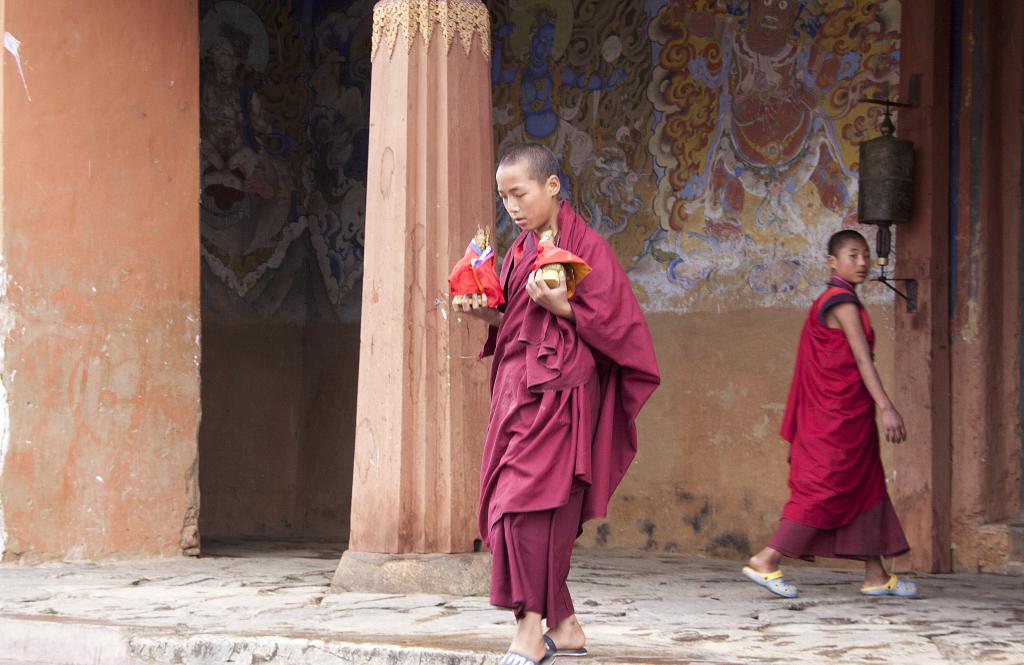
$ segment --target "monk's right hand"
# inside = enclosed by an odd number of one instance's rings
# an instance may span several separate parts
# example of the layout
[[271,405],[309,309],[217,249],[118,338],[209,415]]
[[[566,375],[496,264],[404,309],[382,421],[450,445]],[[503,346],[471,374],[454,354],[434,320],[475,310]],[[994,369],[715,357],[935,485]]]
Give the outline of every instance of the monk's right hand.
[[484,322],[490,325],[497,326],[501,319],[502,314],[496,309],[487,307],[487,301],[486,294],[476,294],[478,295],[468,296],[461,298],[456,297],[452,299],[452,310],[460,314],[466,314]]
[[894,406],[890,406],[882,409],[882,422],[885,432],[886,440],[892,443],[902,443],[906,438],[906,430],[904,422],[901,416]]

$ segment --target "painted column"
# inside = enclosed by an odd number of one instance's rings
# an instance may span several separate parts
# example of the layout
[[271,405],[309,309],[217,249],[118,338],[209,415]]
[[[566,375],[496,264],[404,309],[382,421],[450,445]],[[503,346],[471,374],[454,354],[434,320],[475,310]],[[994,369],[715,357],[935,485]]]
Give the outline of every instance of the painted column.
[[473,553],[478,536],[475,519],[479,466],[488,408],[487,364],[476,359],[483,342],[484,325],[450,316],[446,274],[461,255],[478,225],[490,225],[494,216],[488,10],[480,0],[381,0],[374,8],[373,47],[362,324],[350,543],[335,575],[334,588],[390,591],[443,590],[480,591],[488,573],[486,555],[436,557],[437,554]]
[[909,440],[894,447],[891,494],[913,551],[897,562],[897,568],[931,572],[950,571],[950,494],[951,472],[949,310],[949,84],[950,10],[946,3],[908,3],[902,5],[901,89],[906,100],[911,76],[921,74],[921,96],[919,108],[900,110],[897,135],[915,143],[914,218],[898,230],[896,254],[900,276],[919,280],[918,309],[911,315],[899,300],[895,306],[895,401],[906,421]]

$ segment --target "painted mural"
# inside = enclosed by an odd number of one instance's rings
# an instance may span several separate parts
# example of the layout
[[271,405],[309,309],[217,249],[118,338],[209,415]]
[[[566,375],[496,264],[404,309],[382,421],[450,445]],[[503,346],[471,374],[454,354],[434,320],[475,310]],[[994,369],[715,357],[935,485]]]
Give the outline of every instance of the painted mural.
[[[593,0],[519,0],[492,9],[495,50],[493,65],[496,152],[513,141],[540,140],[560,154],[572,201],[613,244],[647,311],[702,311],[749,306],[802,305],[825,278],[822,247],[831,232],[855,223],[857,143],[876,134],[879,108],[857,103],[860,98],[886,94],[898,82],[899,0],[692,0],[610,3]],[[500,239],[511,233],[506,218],[498,218]]]
[[[614,246],[619,256],[627,260],[640,253],[645,237],[659,227],[650,205],[657,190],[648,144],[654,119],[652,106],[645,96],[651,68],[651,47],[647,36],[648,18],[641,3],[594,0],[521,0],[505,3],[489,3],[492,15],[492,75],[496,152],[498,156],[510,144],[531,140],[550,146],[561,158],[563,188],[568,198]],[[507,245],[515,228],[497,202],[499,245]]]
[[732,305],[768,306],[807,302],[807,288],[818,288],[825,276],[822,248],[831,232],[856,223],[857,143],[875,136],[879,108],[857,102],[863,98],[887,94],[898,81],[899,37],[899,3],[858,0],[825,3],[793,0],[712,0],[664,5],[652,17],[650,33],[657,56],[649,92],[658,116],[652,147],[659,179],[654,206],[662,225],[634,273],[652,306],[667,310],[709,309]]
[[204,265],[204,309],[230,317],[278,318],[292,320],[357,318],[361,286],[372,13],[372,0],[208,0],[200,3],[201,58],[201,249]]
[[[495,152],[523,139],[542,142],[559,153],[566,196],[613,245],[647,311],[712,311],[744,307],[803,306],[824,279],[822,248],[829,233],[855,222],[857,144],[876,135],[879,108],[857,100],[891,91],[898,80],[900,0],[664,0],[511,0],[491,3]],[[202,249],[204,264],[204,306],[230,316],[357,319],[361,286],[372,15],[372,0],[203,0],[200,7],[202,55]],[[498,219],[499,248],[510,243],[515,228],[503,214]],[[867,289],[867,299],[885,300],[882,289]]]

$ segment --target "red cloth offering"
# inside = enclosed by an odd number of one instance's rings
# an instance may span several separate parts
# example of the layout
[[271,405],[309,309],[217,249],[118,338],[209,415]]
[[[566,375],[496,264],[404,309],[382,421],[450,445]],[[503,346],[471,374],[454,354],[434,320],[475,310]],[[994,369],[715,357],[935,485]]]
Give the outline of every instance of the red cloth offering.
[[572,528],[578,533],[583,521],[606,515],[608,502],[634,457],[637,445],[636,416],[660,381],[650,333],[627,278],[608,243],[567,205],[563,202],[558,219],[562,246],[594,269],[588,279],[579,283],[572,304],[575,322],[554,315],[532,301],[525,289],[539,251],[534,232],[521,233],[505,256],[501,278],[508,298],[500,325],[492,329],[481,356],[494,354],[491,370],[491,407],[482,464],[478,521],[481,536],[490,548],[492,532],[505,514],[548,510],[567,505],[573,487],[583,487],[582,510]]
[[579,282],[593,270],[584,260],[546,240],[542,239],[537,245],[537,255],[533,263],[533,269],[537,270],[547,265],[560,264],[566,268],[566,282],[568,297],[572,297]]
[[853,353],[843,330],[828,327],[825,320],[829,308],[840,303],[849,302],[858,305],[869,345],[874,348],[874,334],[867,314],[851,286],[841,279],[833,278],[825,292],[812,304],[801,334],[792,381],[780,434],[790,445],[789,498],[781,517],[819,529],[834,529],[851,523],[860,515],[888,498],[880,455],[874,402],[859,372]]
[[479,242],[481,233],[470,243],[463,258],[457,262],[449,276],[450,291],[452,296],[470,296],[480,294],[485,294],[487,307],[496,308],[505,303],[504,295],[495,268],[495,259],[493,250],[485,240]]

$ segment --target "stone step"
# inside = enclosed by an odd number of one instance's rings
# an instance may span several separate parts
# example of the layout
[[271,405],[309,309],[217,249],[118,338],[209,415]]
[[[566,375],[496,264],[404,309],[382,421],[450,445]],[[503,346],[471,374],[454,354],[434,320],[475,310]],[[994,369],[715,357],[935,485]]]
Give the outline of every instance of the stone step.
[[221,633],[196,634],[185,631],[86,622],[59,618],[14,616],[0,616],[0,665],[7,663],[22,665],[149,665],[153,664],[216,665],[339,665],[479,665],[494,660],[493,654],[441,649],[411,645],[371,643],[361,644],[294,637]]
[[[190,634],[183,631],[155,629],[151,627],[70,621],[66,619],[0,616],[0,665],[375,665],[494,665],[501,657],[492,652],[475,652],[417,646],[408,638],[394,638],[391,643],[372,642],[360,643],[299,637],[221,633]],[[676,665],[739,665],[737,660],[686,660],[631,656],[624,658],[587,658],[589,665],[636,665],[672,663]]]
[[[407,638],[392,638],[390,643],[373,642],[359,643],[295,637],[222,633],[191,634],[181,631],[37,617],[0,615],[0,665],[343,665],[493,665],[501,658],[492,651],[469,651],[417,646]],[[586,660],[591,665],[739,665],[737,660],[697,660],[653,656],[591,657]]]

